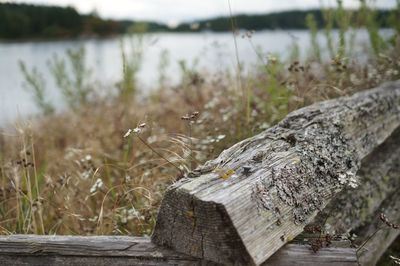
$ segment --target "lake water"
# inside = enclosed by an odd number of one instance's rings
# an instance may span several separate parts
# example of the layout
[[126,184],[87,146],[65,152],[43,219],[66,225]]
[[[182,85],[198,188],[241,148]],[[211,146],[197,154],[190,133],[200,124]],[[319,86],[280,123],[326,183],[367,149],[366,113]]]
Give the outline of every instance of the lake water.
[[[16,118],[24,118],[38,112],[27,89],[23,87],[24,79],[19,68],[18,61],[23,60],[29,68],[34,66],[42,73],[47,85],[47,96],[61,110],[64,104],[59,92],[55,87],[54,82],[48,68],[48,62],[54,54],[61,56],[65,55],[66,49],[84,47],[86,51],[86,63],[93,71],[92,78],[100,82],[103,87],[111,86],[121,79],[122,68],[121,61],[120,38],[101,39],[37,42],[7,43],[0,43],[0,125],[13,122]],[[198,69],[205,69],[209,72],[234,68],[236,63],[235,48],[232,33],[158,33],[146,37],[146,41],[142,66],[138,76],[140,87],[144,92],[153,88],[157,85],[160,56],[163,50],[168,50],[170,62],[167,72],[171,82],[177,82],[180,74],[178,61],[185,60],[189,67],[197,57],[199,61]],[[253,47],[260,47],[266,53],[277,53],[283,56],[287,57],[294,39],[299,46],[301,51],[308,51],[310,34],[306,31],[261,31],[253,34],[251,40],[237,36],[238,55],[241,62],[248,66],[257,61],[257,55]],[[357,34],[357,44],[369,39],[364,30]],[[362,53],[361,46],[357,46],[357,53]],[[384,34],[390,34],[387,30]]]

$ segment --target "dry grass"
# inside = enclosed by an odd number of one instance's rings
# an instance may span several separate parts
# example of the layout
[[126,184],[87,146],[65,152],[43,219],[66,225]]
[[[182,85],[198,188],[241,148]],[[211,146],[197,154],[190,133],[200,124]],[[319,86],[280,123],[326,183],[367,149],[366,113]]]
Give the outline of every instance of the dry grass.
[[[317,101],[350,94],[363,89],[367,89],[386,81],[400,78],[400,50],[395,47],[384,55],[372,57],[367,65],[350,60],[336,59],[331,62],[321,64],[313,60],[284,63],[270,56],[267,63],[258,65],[248,74],[241,76],[243,90],[237,91],[235,87],[235,79],[226,74],[194,73],[178,86],[158,89],[152,95],[122,100],[118,97],[111,99],[98,99],[73,111],[36,118],[29,124],[17,123],[14,129],[3,129],[0,139],[0,233],[73,234],[117,234],[150,235],[154,224],[157,210],[165,188],[185,172],[214,157],[227,147],[240,140],[255,134],[280,120],[290,111]],[[140,133],[140,140],[136,134],[123,138],[127,131],[136,127],[142,123],[147,123]],[[195,111],[201,112],[199,117],[191,122],[180,118]]]

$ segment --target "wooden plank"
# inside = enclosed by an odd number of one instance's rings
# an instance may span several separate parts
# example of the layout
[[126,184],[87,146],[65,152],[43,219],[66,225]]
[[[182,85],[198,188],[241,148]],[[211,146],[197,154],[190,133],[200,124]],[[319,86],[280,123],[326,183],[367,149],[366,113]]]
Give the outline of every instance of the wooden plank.
[[[143,237],[113,236],[91,236],[87,237],[77,236],[49,236],[27,235],[12,235],[8,236],[0,236],[0,265],[7,265],[119,265],[201,265],[208,266],[219,265],[215,263],[208,262],[156,246],[152,244],[149,238]],[[307,263],[312,263],[312,265],[330,265],[334,262],[338,265],[356,265],[356,256],[355,249],[342,242],[334,242],[332,246],[327,248],[323,248],[315,254],[307,245],[297,244],[289,244],[284,247],[268,261],[265,265],[292,265],[293,260],[299,262],[299,265],[310,265]]]
[[27,235],[0,236],[0,264],[7,265],[189,265],[214,265],[211,263],[207,263],[195,258],[166,249],[152,244],[149,238],[139,237],[117,236],[92,236],[88,237],[80,236],[49,236]]
[[217,158],[209,162],[169,188],[163,200],[152,239],[156,243],[193,256],[221,263],[240,265],[259,265],[265,261],[281,247],[301,232],[306,224],[347,184],[352,184],[362,160],[391,134],[400,124],[400,81],[385,84],[378,88],[335,100],[318,103],[291,113],[282,122],[258,135],[243,141],[226,150]]
[[306,245],[292,244],[288,244],[279,250],[264,263],[261,265],[266,266],[289,266],[293,265],[300,266],[308,266],[312,265],[325,266],[331,265],[333,266],[358,265],[357,258],[354,248],[332,247],[326,247],[322,248],[316,253],[310,249],[310,247]]

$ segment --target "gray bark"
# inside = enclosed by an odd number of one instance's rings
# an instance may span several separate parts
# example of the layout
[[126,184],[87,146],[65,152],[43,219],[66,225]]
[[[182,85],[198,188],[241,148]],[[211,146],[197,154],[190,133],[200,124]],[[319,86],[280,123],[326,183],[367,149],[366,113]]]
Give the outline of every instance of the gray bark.
[[204,166],[173,185],[167,191],[161,206],[152,240],[156,243],[196,257],[230,265],[260,265],[285,244],[301,232],[306,224],[310,222],[320,210],[324,208],[331,198],[343,189],[346,184],[352,183],[363,159],[388,137],[400,125],[400,81],[385,84],[378,88],[356,94],[352,96],[318,103],[291,113],[282,122],[258,135],[243,141],[226,150],[217,159],[207,162]]

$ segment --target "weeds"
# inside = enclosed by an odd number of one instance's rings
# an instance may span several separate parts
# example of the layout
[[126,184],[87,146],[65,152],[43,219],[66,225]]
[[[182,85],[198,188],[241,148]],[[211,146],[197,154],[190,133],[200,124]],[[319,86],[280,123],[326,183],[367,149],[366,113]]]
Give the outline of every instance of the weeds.
[[26,83],[25,86],[27,89],[31,88],[32,90],[33,99],[38,108],[46,115],[50,114],[54,112],[54,108],[52,104],[46,99],[45,82],[42,75],[41,75],[34,66],[30,72],[27,68],[24,62],[20,61],[19,63],[21,71],[25,78]]
[[[143,23],[134,24],[130,29],[126,40],[122,38],[120,40],[120,46],[122,62],[122,72],[123,74],[121,83],[119,85],[119,94],[121,95],[123,100],[129,100],[136,94],[137,90],[137,75],[140,69],[142,63],[143,57],[143,51],[145,43],[145,37],[144,33],[146,32],[147,25]],[[128,43],[129,52],[127,51],[125,43]]]
[[[83,105],[87,104],[89,96],[92,90],[90,79],[91,71],[85,64],[85,51],[83,47],[73,50],[67,50],[66,54],[68,61],[59,58],[56,54],[49,63],[49,68],[55,79],[57,86],[63,95],[66,102],[71,109],[76,109]],[[67,66],[67,62],[69,62],[69,69]]]

